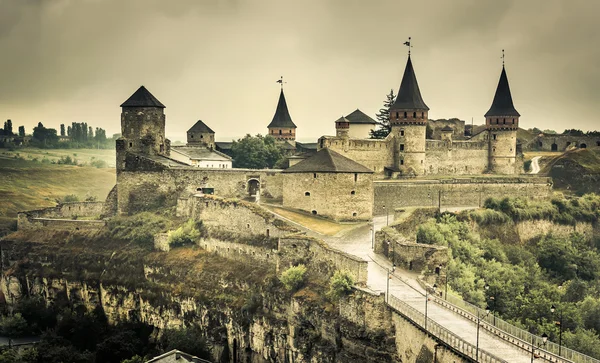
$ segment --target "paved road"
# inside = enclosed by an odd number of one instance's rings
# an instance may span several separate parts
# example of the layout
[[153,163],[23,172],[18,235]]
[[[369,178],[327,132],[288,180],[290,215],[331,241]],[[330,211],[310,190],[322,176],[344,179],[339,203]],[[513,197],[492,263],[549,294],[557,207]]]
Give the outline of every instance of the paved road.
[[530,174],[535,174],[539,173],[540,169],[539,162],[540,156],[536,156],[532,158],[531,163],[531,169]]
[[[373,290],[380,291],[385,291],[387,282],[387,269],[391,269],[391,263],[383,256],[374,254],[371,249],[371,233],[368,224],[354,229],[341,236],[332,237],[319,235],[313,232],[311,234],[326,241],[331,246],[363,258],[369,262],[368,269],[368,287]],[[390,283],[390,294],[407,303],[414,308],[423,313],[425,312],[425,297],[421,294],[425,293],[416,282],[417,275],[413,272],[397,269]],[[446,328],[470,343],[476,345],[477,328],[476,324],[448,310],[433,303],[428,302],[428,317]],[[531,359],[531,354],[480,329],[479,347],[484,350],[511,363],[529,363]],[[386,216],[379,216],[374,218],[375,231],[381,229],[386,223]]]

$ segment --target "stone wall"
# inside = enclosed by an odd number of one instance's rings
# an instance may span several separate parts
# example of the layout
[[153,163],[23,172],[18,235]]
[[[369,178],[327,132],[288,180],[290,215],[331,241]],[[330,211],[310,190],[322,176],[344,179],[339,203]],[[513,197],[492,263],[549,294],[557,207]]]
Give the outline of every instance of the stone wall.
[[440,119],[438,120],[428,120],[427,125],[431,128],[432,132],[431,138],[435,140],[441,140],[441,129],[447,126],[451,127],[453,129],[452,138],[460,140],[465,138],[464,134],[465,130],[465,121],[457,119]]
[[353,160],[363,165],[377,173],[383,173],[385,167],[390,167],[394,165],[394,146],[393,139],[390,135],[385,139],[357,139],[347,138],[327,137],[323,136],[319,141],[319,149],[328,147],[344,156]]
[[178,200],[177,209],[177,216],[186,218],[190,218],[203,221],[203,226],[208,230],[209,234],[214,231],[217,236],[219,232],[245,237],[263,236],[266,237],[280,237],[292,233],[298,232],[298,230],[287,223],[277,218],[272,214],[258,205],[235,199],[225,199],[220,197],[208,195],[196,195],[189,198],[182,198]]
[[317,215],[337,220],[368,220],[372,219],[373,197],[373,175],[368,173],[283,173],[285,187],[283,191],[283,206],[298,209]]
[[153,171],[123,171],[117,174],[119,213],[126,214],[157,208],[163,208],[176,205],[178,198],[185,198],[204,190],[211,190],[216,195],[229,198],[245,198],[250,196],[248,188],[250,180],[257,180],[260,184],[260,196],[281,199],[283,189],[281,172],[276,170],[230,169],[210,170],[188,167],[179,167],[177,168]]
[[45,227],[54,229],[75,230],[93,230],[100,229],[104,227],[106,223],[104,220],[83,220],[61,219],[33,218],[24,223],[19,225],[19,229],[36,228],[41,227]]
[[374,182],[374,215],[385,214],[384,205],[388,211],[401,207],[413,206],[428,207],[436,207],[440,205],[444,207],[468,207],[481,206],[487,198],[519,197],[523,197],[531,199],[541,199],[550,198],[552,191],[551,179],[542,177],[522,177],[459,178],[430,180],[383,180]]
[[[59,223],[53,224],[48,221],[52,219],[69,220],[75,220],[81,217],[98,219],[105,214],[105,202],[74,202],[72,203],[61,203],[54,207],[47,208],[23,212],[18,212],[17,223],[18,229],[30,228],[35,226],[44,225],[48,225],[59,226],[64,223]],[[34,219],[39,221],[34,223]],[[41,221],[43,219],[43,224]],[[84,224],[79,225],[84,226]]]
[[481,174],[488,170],[489,157],[488,150],[488,143],[484,141],[455,141],[449,142],[434,140],[427,140],[427,145],[425,163],[425,174],[432,175]]
[[544,220],[537,220],[533,221],[524,221],[516,223],[517,232],[522,242],[526,242],[543,236],[547,234],[551,234],[557,237],[564,238],[568,238],[573,233],[578,233],[584,236],[587,240],[591,240],[594,235],[594,225],[591,223],[579,222],[574,225],[563,225]]
[[600,148],[600,136],[577,136],[563,135],[543,134],[535,138],[526,145],[524,149],[530,150],[553,151],[564,151],[572,147],[585,148]]
[[375,252],[383,254],[393,263],[406,269],[419,272],[423,271],[436,272],[436,268],[442,268],[445,272],[448,260],[448,248],[443,246],[420,244],[401,235],[391,227],[385,227],[377,232],[375,238]]

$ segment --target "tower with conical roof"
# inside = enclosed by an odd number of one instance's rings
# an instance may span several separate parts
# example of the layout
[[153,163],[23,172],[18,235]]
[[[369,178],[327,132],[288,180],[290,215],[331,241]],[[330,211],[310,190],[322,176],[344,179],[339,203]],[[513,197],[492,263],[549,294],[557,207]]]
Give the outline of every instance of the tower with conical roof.
[[429,108],[425,103],[422,98],[413,67],[410,55],[409,54],[401,84],[394,104],[390,108],[390,122],[394,139],[394,162],[397,169],[413,172],[417,175],[423,174],[425,167],[426,129]]
[[165,117],[164,110],[165,106],[156,98],[142,85],[138,90],[121,105],[122,110],[121,117],[121,137],[117,142],[116,148],[117,156],[117,171],[126,169],[125,160],[126,153],[137,153],[149,155],[168,155],[169,151],[169,142],[165,137]]
[[296,126],[293,122],[289,113],[282,86],[279,99],[275,113],[271,122],[268,126],[268,134],[274,137],[278,141],[288,141],[295,145]]
[[516,160],[516,149],[517,133],[520,115],[514,107],[508,80],[505,68],[503,63],[502,70],[494,98],[491,106],[485,115],[486,121],[486,125],[489,135],[489,167],[492,172],[500,174],[513,174],[517,173]]

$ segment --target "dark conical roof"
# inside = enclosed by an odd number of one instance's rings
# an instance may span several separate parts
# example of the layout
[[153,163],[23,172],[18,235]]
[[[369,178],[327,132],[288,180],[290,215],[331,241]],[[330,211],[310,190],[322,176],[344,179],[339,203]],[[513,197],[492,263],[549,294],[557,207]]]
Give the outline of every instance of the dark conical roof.
[[373,173],[373,171],[362,165],[328,148],[323,148],[312,156],[302,161],[283,171],[285,173],[327,172],[330,173]]
[[441,129],[441,131],[446,132],[451,132],[454,130],[448,125],[447,125]]
[[377,122],[373,119],[357,108],[356,110],[346,116],[347,120],[352,124],[377,124]]
[[289,113],[285,97],[282,88],[280,95],[276,111],[274,116],[271,122],[268,126],[268,128],[296,128],[296,126],[293,122]]
[[514,107],[510,89],[506,73],[504,66],[503,67],[500,78],[492,104],[485,117],[492,116],[521,116]]
[[421,95],[414,70],[412,64],[410,56],[409,56],[398,94],[394,103],[391,109],[414,109],[429,110],[428,106],[424,102]]
[[190,132],[210,133],[214,134],[215,132],[206,125],[202,120],[199,120],[187,131]]
[[157,99],[142,85],[138,90],[123,103],[120,107],[150,107],[165,108],[165,106]]

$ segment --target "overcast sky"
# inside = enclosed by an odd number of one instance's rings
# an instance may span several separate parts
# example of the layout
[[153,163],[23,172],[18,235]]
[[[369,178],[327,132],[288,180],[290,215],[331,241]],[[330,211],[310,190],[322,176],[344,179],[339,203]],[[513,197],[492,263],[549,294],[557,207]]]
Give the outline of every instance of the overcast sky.
[[200,118],[216,132],[217,141],[238,138],[247,133],[264,133],[273,116],[280,89],[276,81],[283,74],[289,109],[300,141],[314,141],[323,134],[334,134],[334,120],[359,108],[373,117],[392,87],[397,93],[407,58],[407,47],[402,45],[410,35],[413,39],[412,58],[423,97],[430,109],[430,118],[457,118],[483,124],[483,114],[489,109],[502,67],[501,50],[506,49],[506,66],[515,106],[521,114],[521,127],[563,130],[567,128],[600,129],[598,106],[600,95],[600,0],[425,0],[415,1],[383,0],[0,0],[0,119],[12,119],[14,126],[25,125],[28,132],[40,120],[45,126],[58,128],[60,123],[83,122],[105,128],[108,134],[120,132],[120,104],[143,84],[167,107],[167,136],[182,141],[186,130]]

